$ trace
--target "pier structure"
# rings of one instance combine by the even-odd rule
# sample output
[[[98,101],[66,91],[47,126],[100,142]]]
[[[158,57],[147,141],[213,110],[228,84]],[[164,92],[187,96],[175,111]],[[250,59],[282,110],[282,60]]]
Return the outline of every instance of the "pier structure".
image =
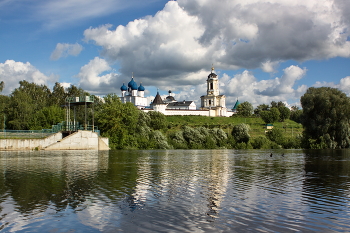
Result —
[[[64,106],[66,110],[66,119],[65,123],[66,123],[65,127],[64,132],[70,134],[79,130],[88,130],[94,132],[98,129],[95,128],[94,121],[94,96],[80,96],[78,97],[66,97]],[[77,120],[77,107],[79,106],[84,106],[84,123],[82,126]],[[87,120],[88,116],[88,107],[92,108],[91,109],[92,123],[92,125],[89,125]],[[71,114],[71,110],[73,107],[73,120]]]

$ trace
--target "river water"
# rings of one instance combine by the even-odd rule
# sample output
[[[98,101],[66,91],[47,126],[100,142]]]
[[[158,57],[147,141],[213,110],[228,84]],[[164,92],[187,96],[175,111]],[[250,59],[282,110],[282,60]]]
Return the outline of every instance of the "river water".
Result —
[[[0,152],[0,231],[5,232],[238,232],[350,232],[350,150],[173,150],[139,150],[127,151],[74,151],[48,152],[44,151],[28,152]]]

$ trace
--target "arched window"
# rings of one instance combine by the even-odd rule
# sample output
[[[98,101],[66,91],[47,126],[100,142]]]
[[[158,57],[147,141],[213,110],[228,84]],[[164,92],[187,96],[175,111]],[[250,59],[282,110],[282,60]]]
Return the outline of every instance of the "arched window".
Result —
[[[212,91],[213,87],[213,83],[210,83],[210,88]]]

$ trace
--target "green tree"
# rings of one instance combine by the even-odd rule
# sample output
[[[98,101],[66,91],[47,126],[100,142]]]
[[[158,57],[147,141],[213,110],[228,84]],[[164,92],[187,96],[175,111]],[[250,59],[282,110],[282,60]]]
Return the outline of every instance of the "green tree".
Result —
[[[51,105],[55,105],[60,106],[65,104],[65,100],[68,94],[68,93],[65,92],[64,88],[60,83],[56,82],[52,90],[52,92],[50,96],[50,103]]]
[[[252,142],[251,143],[252,147],[255,149],[268,149],[270,148],[270,144],[271,142],[264,136],[258,136],[260,137],[253,138]]]
[[[268,111],[264,111],[260,112],[260,115],[262,119],[265,123],[273,123],[279,120],[280,118],[280,113],[278,109],[279,108],[274,107],[272,108],[270,108],[272,109]]]
[[[271,103],[271,108],[274,108],[285,107],[285,104],[281,101],[277,102],[273,101]]]
[[[237,110],[237,115],[245,117],[248,117],[252,115],[253,110],[253,106],[248,102],[246,101],[238,105]]]
[[[247,143],[249,141],[250,137],[249,132],[250,128],[249,125],[242,123],[237,125],[236,125],[233,127],[232,134],[233,137],[237,143],[243,143],[241,142]]]
[[[10,129],[24,130],[33,129],[40,129],[41,127],[40,123],[34,115],[43,108],[48,106],[48,101],[51,91],[47,86],[43,85],[38,85],[34,83],[30,83],[26,81],[19,81],[20,86],[11,93],[8,108],[8,125]]]
[[[6,127],[6,123],[4,123],[4,120],[8,121],[8,114],[7,110],[9,103],[10,98],[9,97],[4,95],[0,95],[0,124],[0,129],[4,129],[2,128]]]
[[[219,147],[224,147],[226,145],[227,139],[227,135],[224,131],[223,129],[218,128],[214,128],[209,131],[210,132],[209,136],[210,134],[215,141],[216,141],[216,145]]]
[[[4,82],[2,80],[0,83],[0,92],[2,92],[5,86]]]
[[[177,149],[188,149],[188,146],[186,141],[183,135],[183,131],[181,130],[174,132],[169,135],[170,141],[174,148]]]
[[[271,130],[270,130],[266,133],[266,137],[273,142],[276,142],[277,144],[282,145],[284,141],[283,129],[279,129],[275,127]]]
[[[169,149],[171,148],[167,141],[166,137],[162,134],[163,133],[157,130],[156,130],[151,133],[151,135],[150,140],[152,141],[154,146],[153,149]]]
[[[350,127],[349,123],[350,109],[350,101],[346,94],[335,88],[325,87],[316,88],[312,87],[311,86],[301,98],[301,103],[303,110],[302,123],[304,127],[304,137],[306,146],[310,147],[310,144],[318,144],[322,143],[329,148],[348,148],[350,145]]]
[[[10,102],[8,108],[8,123],[7,125],[9,129],[21,130],[26,130],[30,128],[30,125],[32,117],[35,112],[35,106],[32,100],[28,94],[18,91],[17,91],[12,95],[10,95]]]
[[[290,119],[298,123],[301,123],[301,119],[303,111],[297,107],[296,106],[292,106],[291,111]]]
[[[184,126],[183,129],[183,136],[187,143],[189,149],[202,149],[205,141],[205,136],[201,134],[201,133],[198,129],[192,128],[188,126]]]
[[[133,148],[137,147],[137,141],[135,135],[138,124],[138,120],[140,111],[131,103],[123,104],[120,100],[118,96],[114,94],[108,94],[104,99],[105,103],[101,104],[95,114],[98,126],[102,133],[102,135],[110,138],[110,143],[112,148],[120,149],[127,148]]]
[[[289,108],[284,106],[280,106],[282,107],[278,107],[278,109],[280,113],[280,121],[282,121],[282,122],[290,118],[290,116],[291,112]]]
[[[270,109],[269,105],[265,104],[261,104],[259,105],[254,109],[254,113],[256,116],[260,116],[260,113],[263,111],[268,111]]]
[[[56,105],[52,105],[48,107],[45,107],[35,113],[33,117],[38,127],[37,129],[51,129],[53,124],[54,125],[60,122],[64,121],[65,115],[65,109]]]
[[[149,111],[148,114],[150,118],[149,125],[153,130],[159,130],[166,129],[168,124],[167,120],[164,114],[160,112],[154,111]]]

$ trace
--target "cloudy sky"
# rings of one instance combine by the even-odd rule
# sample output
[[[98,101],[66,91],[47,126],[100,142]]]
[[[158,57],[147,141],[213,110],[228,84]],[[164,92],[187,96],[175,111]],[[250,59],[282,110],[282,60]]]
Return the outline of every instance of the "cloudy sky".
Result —
[[[47,85],[51,88],[56,81],[68,86],[74,84],[93,94],[102,95],[113,93],[120,95],[120,86],[129,82],[133,72],[137,84],[141,82],[146,88],[146,95],[155,96],[157,89],[164,97],[170,89],[176,94],[175,98],[179,100],[195,100],[198,107],[200,96],[206,93],[206,80],[213,64],[221,85],[220,94],[226,94],[227,106],[231,109],[237,99],[241,102],[248,101],[255,106],[273,101],[283,101],[290,105],[299,105],[300,96],[310,87],[330,86],[338,88],[350,96],[350,4],[348,0],[181,0],[174,1],[160,0],[21,0],[0,0],[0,80],[5,82],[4,94],[9,94],[23,80]]]

